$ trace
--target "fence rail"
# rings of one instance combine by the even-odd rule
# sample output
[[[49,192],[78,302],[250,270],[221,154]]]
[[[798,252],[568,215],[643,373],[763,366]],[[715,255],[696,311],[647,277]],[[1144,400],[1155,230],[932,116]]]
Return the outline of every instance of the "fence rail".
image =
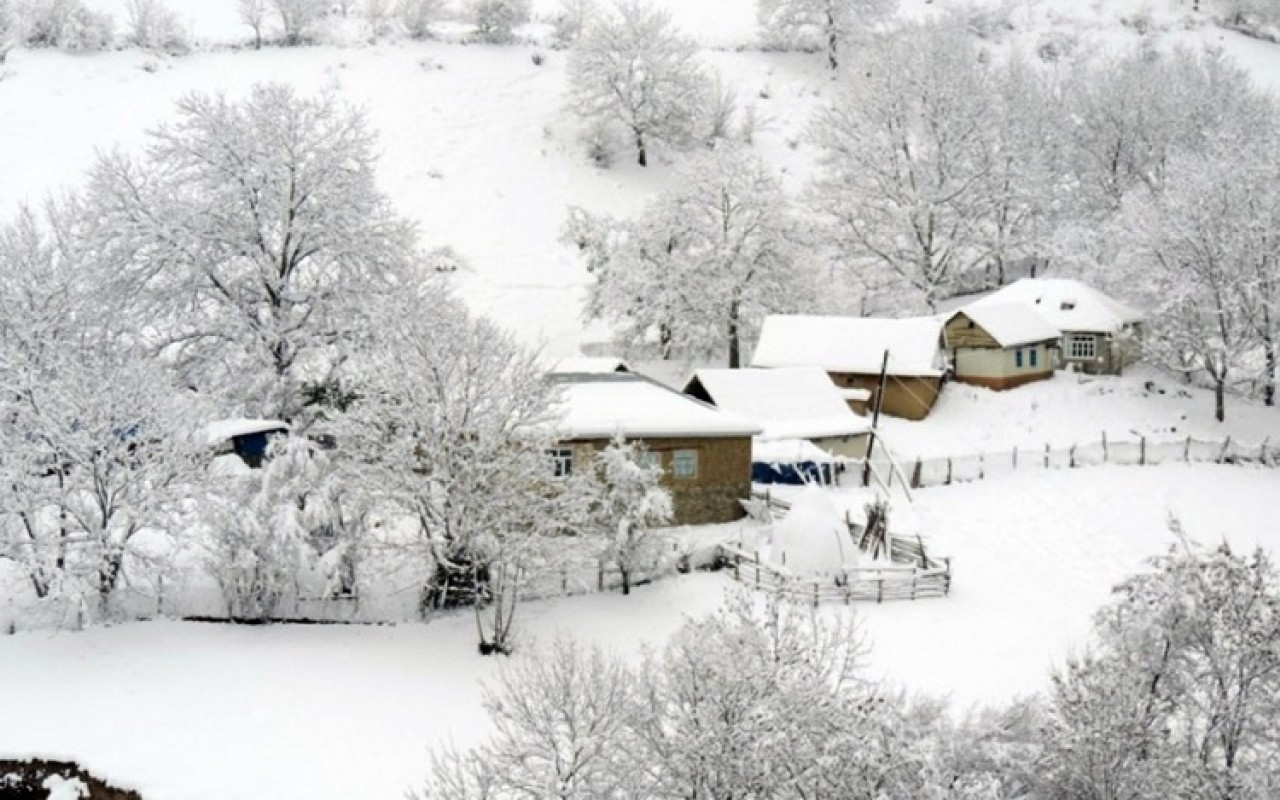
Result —
[[[1195,438],[1161,439],[1150,437],[1115,440],[1103,436],[1098,440],[1064,447],[1051,445],[1018,447],[1003,450],[953,456],[918,457],[904,464],[901,478],[912,490],[973,481],[1020,471],[1076,468],[1111,464],[1127,466],[1151,466],[1176,463],[1208,463],[1280,467],[1280,446],[1272,445],[1269,438],[1256,445],[1239,442],[1229,437],[1213,440]],[[884,472],[892,482],[896,471],[878,459],[872,459],[873,470],[861,470],[862,461],[851,462],[856,466],[845,471],[845,481],[852,480],[859,486],[868,486],[866,475]]]

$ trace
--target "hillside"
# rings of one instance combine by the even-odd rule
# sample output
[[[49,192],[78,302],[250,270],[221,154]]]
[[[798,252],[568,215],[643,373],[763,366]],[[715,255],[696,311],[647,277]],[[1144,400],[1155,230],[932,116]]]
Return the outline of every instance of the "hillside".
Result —
[[[401,213],[418,222],[425,247],[451,246],[465,264],[455,281],[469,303],[553,355],[571,354],[581,341],[604,338],[602,329],[584,329],[579,311],[587,275],[574,254],[557,241],[568,205],[617,214],[633,213],[671,180],[672,165],[666,161],[642,170],[621,157],[607,170],[592,165],[577,138],[577,124],[563,109],[565,53],[529,43],[501,47],[443,42],[369,42],[358,19],[331,24],[321,38],[337,43],[298,48],[244,49],[251,33],[236,17],[234,0],[169,0],[192,32],[195,51],[176,58],[129,50],[98,54],[14,50],[0,71],[0,219],[9,217],[20,203],[37,203],[48,193],[77,187],[98,150],[140,148],[146,130],[171,118],[174,100],[191,90],[241,95],[256,81],[283,81],[310,93],[332,86],[344,99],[365,109],[381,137],[380,183]],[[1033,48],[1049,40],[1069,40],[1078,50],[1124,48],[1144,39],[1157,46],[1220,46],[1267,86],[1280,86],[1280,47],[1222,29],[1173,0],[1078,3],[1067,0],[974,3],[903,1],[900,14],[914,15],[967,7],[973,31],[995,45]],[[756,49],[752,0],[666,0],[677,22],[705,46],[704,57],[735,87],[740,103],[753,105],[762,124],[751,146],[783,172],[789,190],[799,190],[807,177],[813,151],[804,138],[810,112],[834,87],[818,55],[766,53]],[[113,13],[123,28],[125,0],[95,0],[90,4]],[[554,0],[538,0],[536,11],[544,21],[559,7]],[[545,38],[545,23],[527,29],[532,39]],[[536,51],[546,57],[539,67],[532,58]]]

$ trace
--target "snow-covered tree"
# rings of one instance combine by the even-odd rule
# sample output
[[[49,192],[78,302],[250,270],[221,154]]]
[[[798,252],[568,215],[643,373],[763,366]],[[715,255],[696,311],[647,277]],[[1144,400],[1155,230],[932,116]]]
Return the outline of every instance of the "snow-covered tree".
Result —
[[[280,21],[283,34],[283,44],[294,46],[307,42],[315,26],[328,12],[328,0],[270,0],[271,6]]]
[[[408,35],[415,39],[425,39],[431,36],[431,25],[440,18],[444,10],[443,0],[399,0],[396,9],[396,16]]]
[[[531,13],[531,0],[468,0],[466,17],[474,27],[477,38],[485,42],[502,44],[513,40],[515,28],[529,21]]]
[[[1251,367],[1260,345],[1258,316],[1269,308],[1262,300],[1261,276],[1274,275],[1278,254],[1272,224],[1277,203],[1275,185],[1232,149],[1212,155],[1188,155],[1175,158],[1169,167],[1166,185],[1157,197],[1132,199],[1128,219],[1138,237],[1138,254],[1129,269],[1133,290],[1145,298],[1151,310],[1146,345],[1150,355],[1170,369],[1205,376],[1214,388],[1216,419],[1224,421],[1226,392]]]
[[[238,0],[238,10],[241,21],[252,29],[254,34],[254,43],[255,49],[260,49],[264,39],[263,34],[270,10],[270,0]]]
[[[173,54],[185,53],[190,47],[186,31],[175,13],[161,0],[129,0],[126,6],[128,16],[129,34],[129,42],[137,47],[160,50]]]
[[[897,11],[897,0],[757,0],[757,17],[762,38],[768,46],[785,50],[799,49],[825,52],[829,67],[834,70],[838,67],[842,52],[859,37],[864,37],[876,26],[892,18]]]
[[[113,326],[110,298],[103,295],[100,277],[75,225],[76,205],[51,205],[44,216],[24,210],[14,224],[0,231],[0,355],[0,557],[15,561],[27,574],[36,597],[101,618],[110,614],[117,590],[155,567],[145,540],[167,533],[193,466],[193,442],[187,412],[160,365],[133,350],[128,333]]]
[[[1048,798],[1106,797],[1139,799],[1178,796],[1205,798],[1260,798],[1276,788],[1275,768],[1280,762],[1280,741],[1275,721],[1280,699],[1280,578],[1268,555],[1260,550],[1248,556],[1235,555],[1226,545],[1208,553],[1185,544],[1153,562],[1153,571],[1130,578],[1115,589],[1115,600],[1096,617],[1097,648],[1091,655],[1075,661],[1055,677],[1041,769]]]
[[[264,468],[215,476],[201,504],[202,542],[205,567],[221,587],[231,618],[265,621],[280,615],[289,600],[297,601],[299,593],[309,597],[339,597],[355,595],[368,503],[359,485],[346,480],[323,450],[304,437],[292,436],[272,442]]]
[[[472,316],[430,287],[400,297],[401,306],[389,306],[369,352],[359,357],[352,386],[355,401],[334,423],[340,448],[364,465],[364,484],[375,487],[384,504],[417,523],[416,552],[434,572],[423,591],[423,608],[474,604],[484,652],[506,652],[510,647],[512,613],[526,579],[544,565],[542,543],[556,525],[556,494],[549,491],[552,388],[535,360],[492,324]]]
[[[592,532],[600,534],[606,542],[603,558],[617,567],[621,575],[623,594],[629,594],[633,578],[637,571],[657,565],[665,548],[666,540],[657,529],[669,523],[674,512],[670,492],[660,485],[662,470],[641,444],[626,441],[618,436],[596,455],[594,469],[583,477],[587,484],[587,514]]]
[[[562,47],[571,46],[580,36],[590,22],[600,11],[598,3],[594,0],[561,0],[560,8],[553,19],[553,38],[556,44]]]
[[[635,714],[632,674],[624,662],[594,647],[589,650],[570,640],[561,640],[504,665],[496,685],[485,688],[483,704],[495,726],[495,736],[473,751],[446,750],[435,754],[432,772],[420,800],[475,800],[479,798],[549,797],[577,800],[634,796],[628,727]]]
[[[47,47],[75,51],[92,51],[106,49],[112,42],[113,21],[110,15],[87,8],[82,0],[30,0],[21,6],[23,25],[23,43],[31,47]]]
[[[588,125],[606,125],[620,130],[635,148],[639,165],[647,166],[649,151],[656,142],[683,149],[695,140],[703,105],[709,89],[708,74],[698,58],[697,45],[674,27],[669,13],[640,0],[620,0],[613,13],[594,15],[574,46],[568,65],[569,106]]]
[[[370,35],[375,38],[385,35],[388,31],[392,10],[392,0],[364,0],[361,11],[364,19],[369,28]]]
[[[865,50],[842,96],[818,113],[813,135],[820,152],[820,170],[813,188],[813,199],[850,271],[888,274],[917,297],[917,304],[933,311],[957,278],[980,264],[983,256],[982,231],[991,209],[989,141],[986,135],[994,105],[991,76],[969,36],[954,25],[932,22],[906,26]]]
[[[258,85],[243,102],[193,93],[179,102],[177,123],[152,131],[146,157],[139,163],[120,155],[104,156],[95,168],[88,196],[97,223],[99,257],[116,271],[127,311],[144,324],[153,344],[178,363],[188,382],[205,392],[225,398],[233,413],[295,420],[306,404],[309,388],[327,383],[356,339],[373,325],[364,316],[370,296],[394,286],[416,257],[415,229],[393,213],[374,181],[374,139],[361,113],[342,107],[332,93],[308,99],[281,85]]]
[[[812,283],[798,254],[806,228],[769,166],[744,150],[725,146],[687,161],[674,187],[658,196],[637,219],[621,221],[572,208],[563,238],[581,249],[596,280],[591,288],[586,311],[590,317],[606,319],[621,327],[621,338],[638,344],[656,335],[664,358],[678,352],[703,356],[725,352],[730,367],[741,365],[743,348],[767,314],[801,310],[812,305]]]

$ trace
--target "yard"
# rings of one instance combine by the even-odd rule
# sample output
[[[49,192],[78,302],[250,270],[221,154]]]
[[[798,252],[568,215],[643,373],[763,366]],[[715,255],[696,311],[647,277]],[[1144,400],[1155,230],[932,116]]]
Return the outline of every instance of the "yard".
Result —
[[[465,613],[422,624],[391,626],[310,626],[244,627],[172,622],[137,623],[73,633],[26,633],[0,638],[0,684],[8,688],[0,730],[0,753],[75,758],[102,777],[141,791],[148,800],[202,800],[206,798],[397,798],[426,772],[429,747],[449,739],[464,746],[485,732],[480,686],[502,663],[475,653],[473,620]],[[1261,545],[1280,552],[1280,527],[1261,499],[1280,493],[1280,470],[1208,465],[1105,467],[1025,473],[918,492],[916,510],[936,549],[954,559],[956,580],[949,599],[859,607],[872,647],[869,672],[922,692],[950,696],[957,709],[1004,701],[1043,689],[1050,668],[1083,645],[1092,610],[1105,601],[1111,585],[1177,541],[1167,531],[1166,518],[1175,513],[1194,537],[1211,545],[1227,537],[1237,549]],[[660,645],[685,617],[713,610],[733,581],[722,573],[683,576],[637,589],[633,596],[591,595],[532,603],[520,610],[525,644],[569,634],[633,656],[645,645]]]

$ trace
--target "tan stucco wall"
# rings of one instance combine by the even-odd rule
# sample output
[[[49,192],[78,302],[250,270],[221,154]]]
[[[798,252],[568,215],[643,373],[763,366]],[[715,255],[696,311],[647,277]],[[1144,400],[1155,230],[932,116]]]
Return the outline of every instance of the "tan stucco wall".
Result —
[[[941,386],[941,377],[901,377],[891,376],[887,378],[885,395],[882,407],[883,413],[912,420],[920,420],[928,415],[937,399]],[[829,375],[838,387],[867,389],[873,393],[873,398],[867,408],[874,408],[874,394],[878,388],[879,379],[878,375],[833,372]]]
[[[1051,377],[1054,357],[1052,349],[1043,343],[1017,348],[1002,349],[986,348],[958,348],[954,351],[955,375],[957,381],[998,388],[1005,388]],[[1017,367],[1017,349],[1022,349],[1023,366]],[[1030,354],[1034,350],[1036,354],[1036,366],[1032,368]]]

